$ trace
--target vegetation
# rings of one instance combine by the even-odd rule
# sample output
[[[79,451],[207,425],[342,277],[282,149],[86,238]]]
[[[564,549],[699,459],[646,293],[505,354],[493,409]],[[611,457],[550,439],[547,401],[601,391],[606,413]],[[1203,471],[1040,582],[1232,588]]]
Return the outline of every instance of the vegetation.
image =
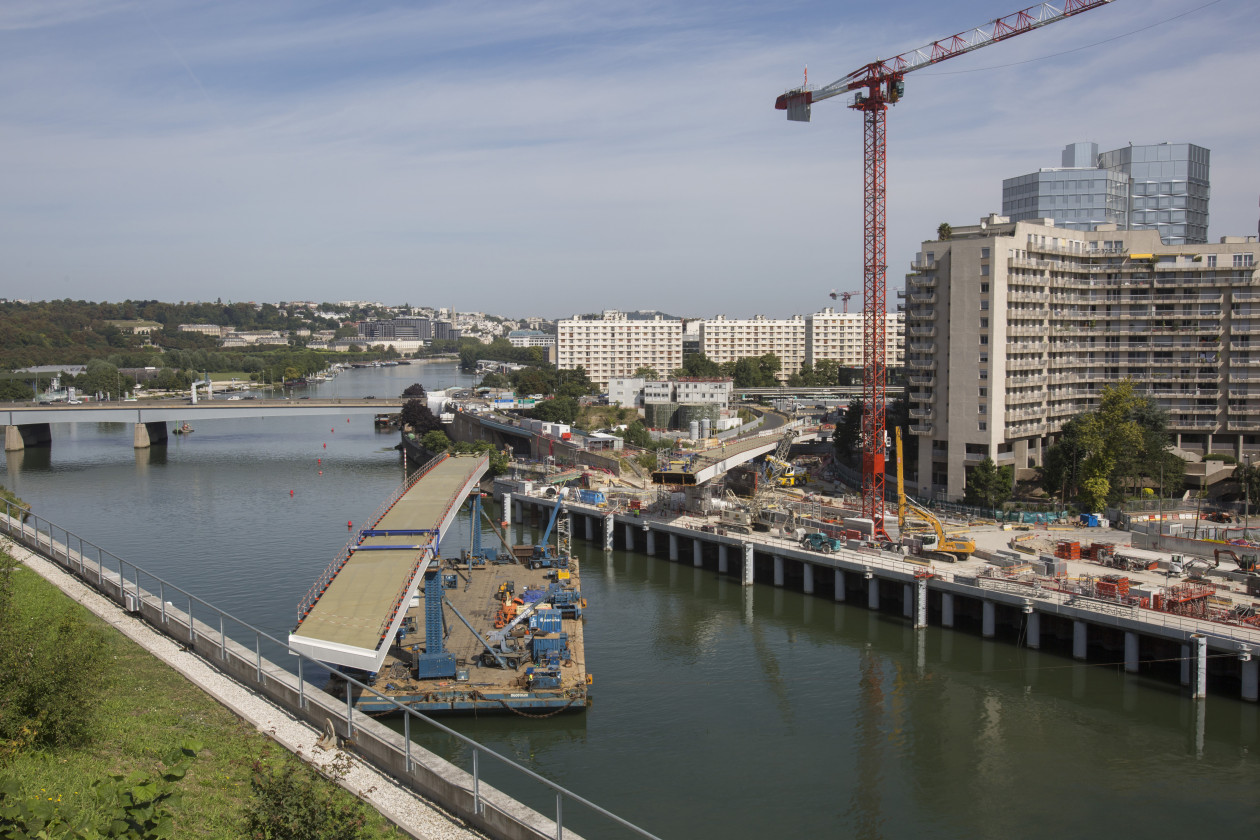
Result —
[[[415,383],[404,389],[404,396],[411,397],[403,404],[400,414],[400,421],[404,428],[408,427],[421,439],[431,432],[441,429],[441,420],[436,417],[428,406],[427,394],[421,383]]]
[[[952,239],[952,227],[949,223],[943,222],[938,227],[937,232],[938,240],[945,241]]]
[[[1134,393],[1132,381],[1126,380],[1104,389],[1098,410],[1078,415],[1065,424],[1056,443],[1046,451],[1042,482],[1043,489],[1066,500],[1077,500],[1088,510],[1101,510],[1104,506],[1117,504],[1128,495],[1140,495],[1144,486],[1162,486],[1165,495],[1179,492],[1184,478],[1184,462],[1170,451],[1166,414],[1148,398]]]
[[[44,671],[48,675],[23,676],[21,688],[0,687],[7,733],[0,740],[0,837],[237,838],[248,835],[243,822],[247,811],[277,812],[257,790],[250,799],[255,766],[303,774],[300,762],[140,647],[113,630],[30,571],[4,556],[0,587],[5,603],[0,645],[20,655],[4,664],[4,678],[12,680],[10,668]],[[382,817],[330,782],[313,780],[306,798],[332,813],[356,810],[368,821],[360,836],[375,838],[400,836]],[[10,628],[70,626],[77,626],[78,639],[92,639],[91,645],[41,652],[22,661],[24,632],[13,633]],[[87,723],[66,722],[62,716],[14,702],[34,691],[92,693],[73,711]],[[334,832],[258,836],[329,838],[355,835]],[[100,666],[94,689],[73,684]],[[281,805],[304,817],[301,803],[282,798]],[[45,694],[55,705],[64,702]]]
[[[1012,465],[997,466],[991,458],[987,457],[968,471],[963,503],[980,507],[999,508],[1011,497],[1014,478],[1014,469]]]

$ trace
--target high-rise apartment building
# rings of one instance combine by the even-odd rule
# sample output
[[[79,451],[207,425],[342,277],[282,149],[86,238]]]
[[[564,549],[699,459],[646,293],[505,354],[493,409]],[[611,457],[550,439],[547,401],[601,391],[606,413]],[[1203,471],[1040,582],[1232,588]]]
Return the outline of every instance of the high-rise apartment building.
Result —
[[[836,313],[829,307],[820,312],[806,316],[806,338],[804,362],[812,366],[825,359],[836,360],[843,367],[862,367],[864,363],[864,313]],[[885,364],[889,367],[902,367],[904,363],[904,312],[894,312],[885,314]]]
[[[1131,145],[1099,154],[1096,143],[1073,143],[1064,148],[1061,166],[1003,180],[1003,215],[1014,221],[1051,218],[1059,228],[1088,231],[1101,224],[1115,224],[1119,230],[1158,230],[1165,245],[1207,243],[1210,190],[1210,150],[1193,144]]]
[[[1167,411],[1177,447],[1196,452],[1260,453],[1260,277],[1257,273],[1257,237],[1225,237],[1216,244],[1165,245],[1156,231],[1066,230],[1047,220],[1014,222],[994,214],[975,226],[954,228],[948,241],[925,241],[907,277],[906,358],[912,434],[919,437],[918,483],[921,494],[957,500],[964,492],[967,470],[987,457],[1016,468],[1017,477],[1042,464],[1043,452],[1070,418],[1097,407],[1103,389],[1127,379]]]
[[[770,319],[760,315],[750,319],[729,319],[722,314],[715,318],[702,321],[700,325],[700,352],[712,361],[719,364],[773,353],[780,359],[781,367],[778,378],[783,381],[799,371],[805,359],[805,319],[800,316],[784,319]]]
[[[682,365],[682,320],[658,317],[648,320],[630,320],[624,313],[606,309],[599,318],[573,318],[559,321],[557,325],[557,364],[560,369],[584,368],[590,380],[604,388],[613,377],[631,377],[641,367],[647,367],[667,376]]]

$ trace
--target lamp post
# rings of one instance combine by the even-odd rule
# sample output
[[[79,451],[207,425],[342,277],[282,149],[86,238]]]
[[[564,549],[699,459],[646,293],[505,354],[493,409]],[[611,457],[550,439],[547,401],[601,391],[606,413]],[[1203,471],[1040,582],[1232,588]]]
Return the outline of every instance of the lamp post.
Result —
[[[1247,468],[1244,474],[1245,506],[1244,513],[1244,530],[1243,539],[1248,540],[1247,533],[1249,522],[1249,491],[1251,475],[1251,453],[1246,454],[1246,462]]]

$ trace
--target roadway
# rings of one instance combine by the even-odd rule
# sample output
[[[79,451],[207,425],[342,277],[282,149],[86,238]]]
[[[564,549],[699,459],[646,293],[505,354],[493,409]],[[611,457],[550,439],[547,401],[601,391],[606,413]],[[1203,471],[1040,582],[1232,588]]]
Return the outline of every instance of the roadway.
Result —
[[[94,402],[72,405],[64,403],[34,405],[19,403],[0,403],[0,425],[19,425],[90,422],[140,423],[173,422],[197,419],[223,419],[304,414],[373,414],[400,410],[405,398],[372,398],[226,399],[228,398],[200,399],[196,405],[184,399]]]

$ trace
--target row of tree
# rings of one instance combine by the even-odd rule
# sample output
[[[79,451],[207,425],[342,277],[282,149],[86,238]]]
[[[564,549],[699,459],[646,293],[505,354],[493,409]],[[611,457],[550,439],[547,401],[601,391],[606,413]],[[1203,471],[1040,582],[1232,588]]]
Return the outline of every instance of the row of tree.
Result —
[[[1065,502],[1075,502],[1089,510],[1100,510],[1157,488],[1165,495],[1179,493],[1184,479],[1185,463],[1171,451],[1167,413],[1149,398],[1135,392],[1131,381],[1126,380],[1103,390],[1098,410],[1080,414],[1067,422],[1045,454],[1041,475],[1042,489]],[[964,499],[965,503],[997,509],[1010,498],[1014,485],[1014,470],[1011,465],[997,466],[990,456],[968,469]],[[852,464],[861,450],[864,403],[854,397],[838,421],[833,441],[837,457]],[[902,399],[887,404],[886,428],[909,427],[908,404]],[[1252,498],[1260,499],[1260,466],[1239,465],[1235,472],[1241,483],[1251,487]],[[903,434],[906,465],[912,474],[917,463],[918,436]]]

